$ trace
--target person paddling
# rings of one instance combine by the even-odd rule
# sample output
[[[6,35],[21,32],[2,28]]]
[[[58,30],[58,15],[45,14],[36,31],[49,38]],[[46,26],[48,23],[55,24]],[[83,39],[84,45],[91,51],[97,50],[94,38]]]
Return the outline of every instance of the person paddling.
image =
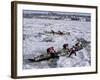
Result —
[[[58,56],[55,50],[54,51],[54,47],[51,47],[47,49],[47,54],[50,55],[51,58],[55,58],[58,57]]]
[[[76,56],[76,53],[75,46],[74,46],[70,49],[69,54],[70,52],[69,57],[73,54]]]
[[[75,45],[75,50],[77,51],[81,49],[82,49],[82,45],[81,42],[77,42]]]
[[[69,47],[67,43],[65,43],[64,45],[63,43],[63,48],[61,49],[59,53],[64,56],[65,54],[66,56],[69,52]]]

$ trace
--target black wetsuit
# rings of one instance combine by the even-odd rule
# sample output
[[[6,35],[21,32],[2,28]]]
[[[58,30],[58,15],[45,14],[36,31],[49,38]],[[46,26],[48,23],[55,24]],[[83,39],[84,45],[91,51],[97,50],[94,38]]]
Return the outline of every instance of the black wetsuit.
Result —
[[[69,57],[73,54],[75,54],[76,57],[76,51],[72,49],[70,52]]]

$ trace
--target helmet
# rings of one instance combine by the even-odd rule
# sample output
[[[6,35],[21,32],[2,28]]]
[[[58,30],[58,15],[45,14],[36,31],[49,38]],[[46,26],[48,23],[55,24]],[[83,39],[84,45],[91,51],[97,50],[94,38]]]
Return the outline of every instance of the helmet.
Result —
[[[65,44],[64,43],[63,48],[65,48],[69,45],[67,44]]]
[[[51,48],[47,48],[47,52],[50,52]]]

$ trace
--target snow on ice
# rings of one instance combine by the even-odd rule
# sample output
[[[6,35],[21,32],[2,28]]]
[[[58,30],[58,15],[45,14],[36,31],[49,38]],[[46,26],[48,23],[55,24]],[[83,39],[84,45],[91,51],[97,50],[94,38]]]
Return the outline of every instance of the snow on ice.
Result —
[[[83,38],[84,40],[89,41],[91,40],[91,23],[90,21],[70,20],[64,19],[66,20],[58,19],[59,20],[51,19],[42,19],[36,18],[32,17],[34,18],[24,18],[23,21],[24,21],[23,24],[23,69],[36,69],[51,68],[68,67],[79,67],[91,66],[91,55],[90,48],[91,48],[90,44],[89,44],[81,50],[76,52],[77,56],[73,55],[70,57],[64,56],[60,56],[60,58],[58,60],[56,59],[49,61],[34,62],[30,62],[26,59],[32,58],[31,59],[42,54],[46,54],[47,53],[46,50],[47,48],[53,46],[56,51],[62,49],[62,45],[65,43],[68,43],[70,48],[77,42],[77,39]],[[66,35],[55,35],[46,33],[46,32],[50,32],[52,30],[56,32],[60,31],[64,33],[70,32],[70,35],[64,34]]]

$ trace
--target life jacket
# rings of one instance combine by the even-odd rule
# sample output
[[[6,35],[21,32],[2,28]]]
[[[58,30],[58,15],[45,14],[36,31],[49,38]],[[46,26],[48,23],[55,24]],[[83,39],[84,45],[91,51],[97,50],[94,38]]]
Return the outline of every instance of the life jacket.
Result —
[[[61,51],[61,52],[66,53],[70,52],[69,51],[69,48],[63,48]]]

